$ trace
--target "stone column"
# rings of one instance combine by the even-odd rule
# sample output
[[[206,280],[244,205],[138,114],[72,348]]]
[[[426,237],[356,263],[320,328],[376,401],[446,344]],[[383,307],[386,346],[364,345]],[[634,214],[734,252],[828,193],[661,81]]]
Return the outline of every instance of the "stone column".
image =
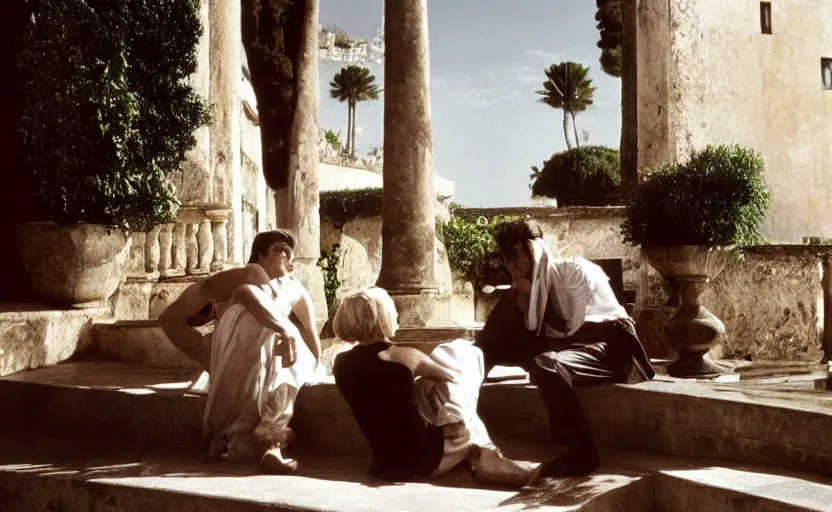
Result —
[[[320,255],[320,229],[318,171],[318,112],[319,108],[318,67],[318,1],[307,1],[304,16],[304,33],[301,53],[298,60],[297,106],[293,122],[291,148],[289,163],[288,186],[275,192],[275,201],[278,227],[293,229],[299,239],[295,251],[295,277],[302,282],[311,295],[319,329],[328,318],[322,270],[316,265]]]
[[[623,22],[621,91],[622,123],[620,141],[621,173],[621,193],[627,198],[635,189],[640,179],[638,164],[638,16],[639,0],[624,1],[621,6]]]
[[[384,112],[384,155],[383,174],[384,192],[382,230],[382,262],[377,284],[390,292],[399,307],[400,323],[404,326],[420,326],[437,323],[432,311],[437,294],[434,270],[435,223],[434,212],[433,156],[430,114],[427,0],[386,0],[384,16],[385,43]],[[448,323],[448,319],[438,323]]]
[[[177,190],[177,196],[183,205],[203,204],[208,203],[212,200],[213,188],[213,173],[211,163],[211,140],[210,127],[206,126],[198,129],[195,134],[196,145],[186,154],[186,158],[181,167],[181,171],[173,174],[171,180]],[[197,50],[197,69],[189,78],[189,84],[193,87],[194,92],[211,103],[216,100],[211,98],[210,83],[210,70],[211,66],[210,45],[211,32],[209,8],[210,0],[200,0],[200,19],[203,31]]]
[[[210,128],[211,138],[211,167],[213,171],[213,191],[211,204],[229,208],[234,206],[234,197],[241,192],[234,189],[235,178],[240,176],[240,116],[241,106],[238,89],[242,71],[241,48],[242,44],[240,0],[210,0],[210,96],[213,107],[213,120]],[[235,233],[239,231],[232,220],[231,232]]]
[[[637,5],[637,17],[635,21],[636,48],[647,49],[641,52],[636,51],[636,65],[638,73],[637,98],[637,167],[641,169],[648,167],[656,168],[667,162],[676,161],[676,145],[673,133],[673,112],[671,106],[672,89],[671,80],[671,28],[670,3],[664,0],[638,0]]]

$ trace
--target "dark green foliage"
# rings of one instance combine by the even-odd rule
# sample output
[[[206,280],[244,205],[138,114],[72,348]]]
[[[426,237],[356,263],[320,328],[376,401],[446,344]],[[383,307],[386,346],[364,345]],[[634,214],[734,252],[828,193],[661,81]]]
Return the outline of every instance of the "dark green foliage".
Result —
[[[495,217],[490,220],[481,216],[473,219],[466,216],[457,214],[456,209],[452,209],[450,220],[446,223],[437,223],[437,233],[445,246],[448,256],[449,264],[452,270],[459,276],[473,284],[475,290],[479,290],[486,283],[486,279],[493,269],[502,265],[493,235],[495,227],[504,222],[517,219],[519,217],[499,216]]]
[[[625,220],[622,224],[622,233],[626,241],[634,245],[705,245],[709,246],[754,245],[765,241],[759,230],[769,206],[769,195],[764,178],[764,163],[761,156],[752,150],[736,146],[709,146],[701,152],[693,152],[689,161],[683,164],[667,164],[655,171],[646,173],[642,182],[628,201]]]
[[[317,264],[322,270],[324,278],[324,290],[328,308],[329,318],[334,318],[337,307],[337,303],[336,292],[340,285],[340,282],[337,275],[337,269],[340,257],[340,245],[334,244],[329,252],[322,251],[321,256]]]
[[[531,185],[533,195],[556,198],[559,206],[603,206],[619,203],[620,163],[618,150],[599,146],[588,146],[582,148],[569,150],[557,153],[544,163],[543,168],[531,175],[533,181]]]
[[[199,18],[199,4],[194,0],[40,0],[23,37],[19,65],[23,78],[23,111],[20,130],[27,169],[32,173],[41,220],[96,223],[143,231],[173,220],[179,205],[167,176],[178,169],[187,151],[195,145],[194,130],[208,122],[208,108],[184,80],[196,70],[196,49],[202,31]]]
[[[322,192],[320,196],[320,215],[331,218],[335,226],[339,228],[351,219],[362,217],[380,216],[382,212],[382,202],[383,198],[382,189],[377,188],[360,189]]]
[[[602,70],[614,77],[621,77],[622,71],[622,61],[621,48],[623,36],[623,20],[621,0],[595,0],[598,10],[595,17],[601,38],[597,44],[602,51],[600,61]]]

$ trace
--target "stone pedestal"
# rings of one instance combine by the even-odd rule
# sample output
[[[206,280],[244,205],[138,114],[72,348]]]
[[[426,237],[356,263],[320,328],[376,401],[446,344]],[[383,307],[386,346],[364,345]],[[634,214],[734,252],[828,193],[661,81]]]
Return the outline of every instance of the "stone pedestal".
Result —
[[[423,290],[418,293],[398,293],[394,291],[390,293],[399,314],[398,321],[401,327],[420,327],[449,326],[453,325],[450,312],[450,296],[442,295],[435,290]]]

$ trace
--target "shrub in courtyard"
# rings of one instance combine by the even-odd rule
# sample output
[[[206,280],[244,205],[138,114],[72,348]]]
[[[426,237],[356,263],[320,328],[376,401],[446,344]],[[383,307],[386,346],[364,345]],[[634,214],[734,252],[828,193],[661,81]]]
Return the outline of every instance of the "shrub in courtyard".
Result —
[[[555,198],[560,206],[603,206],[619,203],[620,166],[619,152],[614,149],[598,146],[589,146],[577,149],[573,149],[554,154],[549,160],[545,161],[542,169],[538,170],[534,168],[535,172],[532,176],[532,195]]]
[[[624,240],[635,245],[667,246],[672,245],[740,246],[759,244],[765,241],[759,230],[769,206],[770,195],[764,180],[764,163],[761,156],[753,150],[737,146],[708,146],[702,151],[694,151],[687,162],[666,164],[657,170],[647,172],[626,205],[626,218],[622,225]]]
[[[196,49],[201,33],[199,2],[195,0],[39,0],[21,42],[19,66],[24,77],[22,119],[19,127],[28,171],[32,173],[40,218],[33,220],[51,220],[63,223],[85,222],[143,231],[173,220],[179,204],[167,175],[179,168],[187,151],[195,145],[195,130],[208,122],[208,108],[187,83],[187,79],[196,69]]]
[[[446,248],[450,267],[459,277],[471,282],[475,290],[479,290],[485,284],[489,274],[501,267],[502,263],[493,236],[494,229],[501,223],[517,218],[508,216],[497,216],[490,220],[482,216],[473,219],[458,213],[456,208],[452,206],[450,220],[445,223],[437,221],[437,232]]]

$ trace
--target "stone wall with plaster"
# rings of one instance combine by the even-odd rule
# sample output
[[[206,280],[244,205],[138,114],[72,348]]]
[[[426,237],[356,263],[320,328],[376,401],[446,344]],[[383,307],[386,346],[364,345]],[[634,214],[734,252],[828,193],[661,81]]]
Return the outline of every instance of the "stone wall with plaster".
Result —
[[[832,58],[832,1],[771,2],[772,34],[762,34],[759,0],[685,0],[674,2],[663,0],[640,0],[638,10],[638,95],[639,165],[655,166],[672,159],[685,159],[692,149],[701,149],[707,144],[741,144],[762,153],[766,166],[766,177],[772,193],[772,207],[764,231],[773,241],[798,242],[805,236],[832,237],[832,225],[825,220],[826,207],[832,200],[832,182],[829,163],[832,159],[832,90],[822,89],[821,58]]]

